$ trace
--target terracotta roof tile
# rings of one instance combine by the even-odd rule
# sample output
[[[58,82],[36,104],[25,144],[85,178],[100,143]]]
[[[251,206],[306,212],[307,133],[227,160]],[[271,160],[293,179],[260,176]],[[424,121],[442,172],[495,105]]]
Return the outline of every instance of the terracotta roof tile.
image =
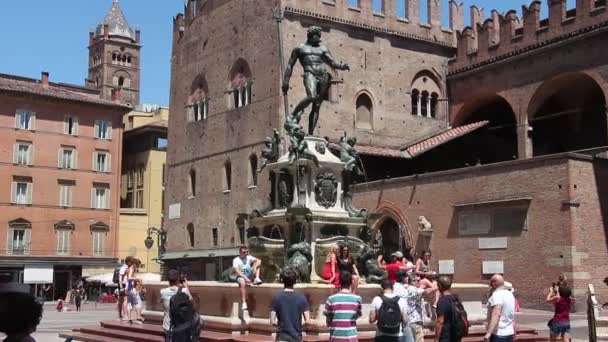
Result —
[[[399,149],[392,148],[379,146],[367,145],[357,144],[354,149],[360,154],[366,155],[386,157],[391,158],[404,158],[404,156]],[[334,150],[339,151],[340,147],[338,143],[329,143],[329,147]]]
[[[129,109],[128,107],[108,100],[101,99],[98,93],[94,93],[85,89],[79,90],[77,86],[64,85],[53,83],[49,83],[48,87],[43,87],[39,80],[9,75],[0,74],[0,91],[30,94],[72,101],[89,103],[117,107],[122,107],[125,109]]]
[[[367,155],[378,156],[393,158],[402,158],[404,157],[401,151],[397,149],[385,147],[368,145],[355,145],[355,149],[358,153]]]
[[[426,138],[424,138],[408,145],[402,149],[378,146],[359,144],[355,145],[355,149],[359,154],[385,157],[389,158],[408,159],[413,158],[447,142],[472,132],[487,125],[490,121],[481,121],[478,122],[445,130]],[[339,144],[333,142],[328,145],[331,149],[339,151],[340,147]]]
[[[470,133],[482,127],[487,125],[490,121],[481,121],[474,123],[452,128],[444,131],[425,139],[412,144],[405,148],[405,151],[409,158],[413,158],[434,148],[454,139]]]

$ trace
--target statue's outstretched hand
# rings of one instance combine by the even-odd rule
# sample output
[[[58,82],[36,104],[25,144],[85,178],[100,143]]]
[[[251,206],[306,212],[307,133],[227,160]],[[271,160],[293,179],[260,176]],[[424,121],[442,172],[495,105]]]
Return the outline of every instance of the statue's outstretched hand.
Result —
[[[348,64],[347,63],[343,63],[342,66],[342,70],[350,71],[350,68]]]
[[[283,83],[282,88],[282,90],[283,94],[287,94],[289,90],[289,83]]]

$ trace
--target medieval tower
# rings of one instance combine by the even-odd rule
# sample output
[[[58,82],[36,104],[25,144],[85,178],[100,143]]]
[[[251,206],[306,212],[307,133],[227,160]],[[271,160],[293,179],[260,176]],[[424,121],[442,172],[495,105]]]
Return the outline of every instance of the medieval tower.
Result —
[[[129,25],[118,0],[113,0],[112,6],[103,20],[94,31],[89,32],[89,62],[87,86],[99,90],[102,99],[111,99],[113,89],[121,89],[121,98],[123,103],[130,106],[135,106],[139,104],[140,90],[140,29],[133,30]]]

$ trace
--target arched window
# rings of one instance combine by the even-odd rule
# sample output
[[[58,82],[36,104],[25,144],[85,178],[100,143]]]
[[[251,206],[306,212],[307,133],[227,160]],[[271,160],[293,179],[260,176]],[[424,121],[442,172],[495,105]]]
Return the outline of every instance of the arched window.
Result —
[[[230,161],[226,161],[224,165],[223,176],[223,186],[224,192],[232,191],[231,190],[231,178],[232,172],[231,163]]]
[[[122,87],[123,86],[125,82],[125,78],[121,76],[118,79],[118,86]]]
[[[258,182],[257,173],[258,164],[258,160],[256,154],[252,154],[249,159],[249,186],[252,187],[256,187]]]
[[[187,112],[188,112],[189,121],[195,121],[206,120],[208,117],[209,109],[208,88],[206,80],[203,75],[198,75],[195,79],[192,84],[191,89],[191,94],[188,100]]]
[[[371,98],[366,93],[362,93],[357,97],[356,102],[356,117],[355,124],[357,128],[366,129],[373,129],[373,106]]]
[[[252,100],[252,87],[251,72],[247,62],[243,59],[239,59],[234,64],[231,70],[229,79],[231,88],[232,100],[235,109],[251,104]]]
[[[196,195],[196,174],[195,170],[191,169],[189,175],[189,197],[195,197]]]
[[[430,104],[430,116],[433,118],[435,118],[437,114],[438,96],[439,95],[435,92],[434,91],[431,95]]]
[[[132,60],[131,56],[127,56],[126,62],[128,66],[129,65],[130,67]]]
[[[188,237],[189,245],[190,248],[193,248],[195,245],[194,226],[192,223],[189,223],[186,228]]]
[[[112,61],[115,62],[116,62],[118,58],[117,53],[113,52],[115,53],[112,53]]]
[[[412,110],[411,114],[420,116],[421,115],[420,108],[420,94],[419,90],[415,89],[413,89],[411,93],[411,104]]]
[[[431,118],[440,118],[445,114],[440,111],[443,109],[438,106],[441,96],[441,90],[436,80],[437,78],[435,74],[427,70],[423,70],[417,74],[412,83],[411,88],[411,99],[412,115],[421,116]]]
[[[99,77],[96,77],[95,80],[95,86],[98,87],[100,86],[100,82]]]
[[[430,107],[429,94],[427,91],[423,91],[421,95],[421,106],[422,116],[428,117],[430,113]]]

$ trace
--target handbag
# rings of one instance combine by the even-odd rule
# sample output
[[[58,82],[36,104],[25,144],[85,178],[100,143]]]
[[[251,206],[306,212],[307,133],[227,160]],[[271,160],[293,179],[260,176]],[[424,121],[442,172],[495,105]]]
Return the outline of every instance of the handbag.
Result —
[[[547,324],[548,327],[551,328],[554,320],[553,318],[549,320]]]

